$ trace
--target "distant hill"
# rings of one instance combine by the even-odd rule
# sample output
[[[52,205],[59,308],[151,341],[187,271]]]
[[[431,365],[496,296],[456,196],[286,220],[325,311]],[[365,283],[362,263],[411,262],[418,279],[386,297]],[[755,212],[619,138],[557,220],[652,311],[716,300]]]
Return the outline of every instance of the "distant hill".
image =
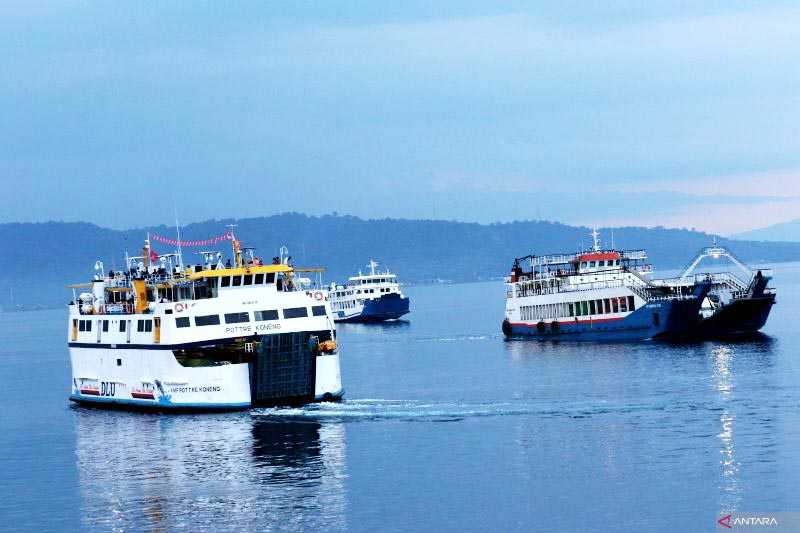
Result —
[[[733,236],[734,239],[743,240],[770,241],[800,242],[800,219],[773,225],[763,228],[740,233]]]
[[[325,265],[325,281],[342,281],[366,265],[371,258],[397,272],[404,281],[418,283],[440,280],[465,281],[496,279],[506,274],[514,257],[534,253],[570,252],[589,245],[589,228],[539,221],[487,224],[424,220],[365,220],[350,216],[309,216],[293,213],[272,216],[234,220],[214,220],[181,227],[182,239],[200,239],[223,233],[225,224],[238,223],[237,233],[245,245],[257,247],[260,255],[267,259],[277,254],[281,245],[287,245],[297,265]],[[119,231],[84,223],[47,222],[0,224],[0,238],[5,250],[0,276],[0,306],[10,308],[12,287],[15,304],[52,306],[66,303],[72,295],[63,285],[90,280],[96,259],[103,260],[106,269],[123,267],[125,249],[132,255],[139,255],[144,237],[148,231],[174,237],[175,229],[162,226]],[[627,227],[612,230],[617,248],[646,248],[653,263],[661,269],[686,265],[696,251],[712,242],[712,235],[679,229]],[[800,243],[764,243],[718,238],[720,244],[727,246],[748,262],[774,262],[800,259]],[[185,249],[185,261],[197,261],[200,257]],[[611,229],[600,229],[607,246],[611,238]],[[168,247],[155,243],[155,249],[162,253],[169,251]],[[228,251],[225,242],[218,249]]]

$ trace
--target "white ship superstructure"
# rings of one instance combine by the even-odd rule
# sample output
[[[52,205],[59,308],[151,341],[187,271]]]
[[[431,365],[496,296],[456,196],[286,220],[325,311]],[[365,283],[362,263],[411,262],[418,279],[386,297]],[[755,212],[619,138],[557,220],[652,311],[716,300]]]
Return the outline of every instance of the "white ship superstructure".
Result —
[[[233,244],[234,263],[222,262],[221,253],[205,252],[203,264],[183,266],[180,253],[157,256],[146,239],[142,256],[126,258],[127,271],[103,273],[103,265],[98,261],[93,282],[72,287],[91,289],[76,296],[69,306],[68,341],[73,375],[71,399],[75,401],[167,409],[227,409],[340,398],[343,393],[333,319],[324,291],[298,288],[297,269],[283,260],[264,265],[250,250],[250,258],[244,259],[240,243],[231,233],[225,235]]]
[[[329,294],[334,320],[344,322],[376,322],[400,318],[409,312],[409,298],[402,294],[396,275],[386,270],[382,272],[375,270],[378,264],[373,260],[369,261],[370,274],[363,274],[359,271],[357,276],[350,277],[345,285],[330,284]]]

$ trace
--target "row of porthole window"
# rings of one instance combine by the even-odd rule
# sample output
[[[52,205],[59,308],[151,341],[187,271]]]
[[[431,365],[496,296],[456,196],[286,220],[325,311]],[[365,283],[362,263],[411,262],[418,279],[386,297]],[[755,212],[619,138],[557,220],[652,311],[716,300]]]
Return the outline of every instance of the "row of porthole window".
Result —
[[[137,332],[152,332],[153,324],[153,320],[137,320]],[[93,320],[78,320],[78,329],[82,332],[91,332]],[[109,320],[98,321],[103,332],[109,332]],[[119,332],[126,332],[127,321],[123,320],[119,320]]]
[[[633,295],[627,296],[566,303],[558,303],[528,306],[521,306],[520,311],[520,319],[525,320],[552,319],[565,316],[574,317],[626,312],[635,310],[635,301]]]
[[[249,274],[238,276],[227,276],[220,278],[220,287],[227,287],[232,286],[236,287],[240,286],[259,285],[266,283],[269,284],[275,282],[275,273],[258,273],[256,274]]]
[[[224,318],[225,324],[234,324],[250,322],[250,312],[224,313]],[[309,316],[308,307],[284,308],[282,312],[284,319],[303,318]],[[279,320],[279,313],[278,309],[254,311],[254,321],[270,321]],[[220,315],[203,315],[194,317],[194,326],[203,326],[218,325],[221,323],[220,319]],[[175,317],[176,328],[191,327],[190,317]],[[324,305],[310,307],[312,316],[326,316],[326,311]]]
[[[589,267],[590,268],[608,266],[620,266],[620,260],[610,260],[606,261],[602,260],[596,262],[594,261],[590,261],[588,262],[584,261],[580,263],[580,267],[583,268]]]

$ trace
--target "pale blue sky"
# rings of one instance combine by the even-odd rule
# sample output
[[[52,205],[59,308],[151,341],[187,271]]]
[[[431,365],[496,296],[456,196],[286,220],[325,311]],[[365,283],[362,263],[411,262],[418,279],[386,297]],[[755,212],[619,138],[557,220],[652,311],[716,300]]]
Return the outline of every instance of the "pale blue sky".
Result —
[[[800,217],[800,6],[791,2],[615,2],[563,1],[551,2],[237,2],[11,2],[0,3],[0,177],[9,193],[0,198],[0,221],[87,220],[115,228],[172,221],[174,197],[182,221],[233,216],[256,216],[291,210],[317,214],[335,211],[369,217],[419,217],[482,221],[545,218],[571,223],[684,226],[729,233]]]

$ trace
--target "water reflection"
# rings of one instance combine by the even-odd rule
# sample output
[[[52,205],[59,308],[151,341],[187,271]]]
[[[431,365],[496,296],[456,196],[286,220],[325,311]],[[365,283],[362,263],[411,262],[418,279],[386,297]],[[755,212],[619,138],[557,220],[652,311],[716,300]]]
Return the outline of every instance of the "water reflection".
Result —
[[[392,320],[380,322],[362,323],[337,323],[337,328],[346,334],[365,335],[372,335],[386,333],[402,333],[409,329],[411,321],[403,319]]]
[[[704,345],[710,352],[710,359],[713,366],[713,383],[720,409],[718,424],[720,483],[720,509],[725,512],[737,511],[742,500],[742,462],[737,455],[736,436],[736,428],[740,418],[745,418],[742,422],[746,427],[755,428],[762,436],[760,446],[769,448],[774,437],[773,425],[769,417],[759,419],[758,412],[742,402],[743,398],[737,397],[737,384],[740,380],[755,379],[761,380],[772,379],[772,372],[763,372],[774,365],[773,357],[774,339],[761,333],[733,342],[709,342]]]
[[[76,458],[82,503],[82,520],[85,527],[164,531],[196,525],[206,529],[320,529],[341,530],[345,528],[345,430],[343,424],[260,416],[256,413],[214,415],[176,416],[113,412],[76,408],[74,412],[77,442]]]

